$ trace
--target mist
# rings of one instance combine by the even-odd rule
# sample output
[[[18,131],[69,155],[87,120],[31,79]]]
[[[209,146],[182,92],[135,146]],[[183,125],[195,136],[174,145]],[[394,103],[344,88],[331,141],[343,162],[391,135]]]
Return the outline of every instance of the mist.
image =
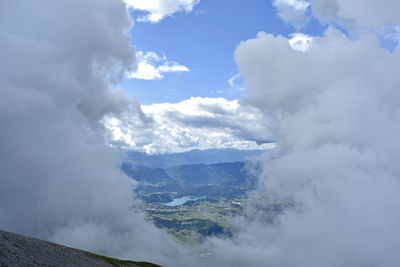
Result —
[[[129,37],[124,33],[134,25],[123,1],[107,0],[30,1],[7,0],[0,3],[0,179],[0,228],[115,257],[150,261],[168,266],[396,266],[400,261],[400,235],[398,229],[400,222],[400,144],[397,139],[400,134],[399,84],[400,54],[397,44],[391,52],[380,45],[382,26],[399,23],[394,3],[388,0],[379,13],[374,12],[374,1],[363,1],[368,8],[363,9],[357,5],[359,1],[309,1],[312,14],[323,23],[333,22],[348,31],[347,35],[331,26],[321,36],[308,39],[307,48],[300,51],[293,48],[289,38],[261,32],[254,38],[240,43],[234,53],[235,62],[245,79],[246,95],[240,104],[256,108],[262,113],[261,126],[268,124],[277,144],[276,152],[261,156],[253,163],[262,167],[257,190],[249,193],[249,206],[246,216],[236,218],[233,223],[234,234],[232,238],[210,238],[199,248],[185,248],[144,218],[133,195],[134,182],[120,171],[123,153],[106,145],[105,130],[102,121],[106,116],[117,117],[126,112],[137,115],[146,126],[151,120],[145,117],[137,101],[127,97],[115,86],[126,74],[136,70],[136,61]],[[257,196],[272,195],[277,203],[292,203],[270,221],[268,212],[254,207],[269,205]],[[290,21],[298,21],[291,12]]]
[[[122,112],[136,112],[140,118],[140,106],[135,100],[125,97],[122,90],[113,88],[115,84],[125,73],[136,69],[136,61],[129,37],[124,32],[131,28],[133,23],[124,3],[112,0],[74,1],[17,1],[12,0],[0,2],[0,120],[1,124],[0,139],[0,162],[1,176],[0,199],[0,228],[108,255],[165,263],[180,253],[175,251],[175,244],[169,236],[144,219],[143,215],[136,211],[137,201],[133,196],[134,181],[125,176],[120,169],[122,153],[105,145],[104,126],[100,123],[105,114],[116,116]]]
[[[214,260],[221,264],[236,266],[373,266],[396,266],[400,261],[400,257],[397,252],[400,248],[398,226],[400,222],[399,151],[400,118],[399,101],[399,76],[400,62],[398,46],[392,51],[383,48],[379,43],[380,33],[376,24],[366,29],[367,25],[358,28],[358,16],[364,18],[365,14],[356,14],[347,36],[333,27],[328,28],[321,37],[313,37],[311,42],[305,43],[307,49],[300,51],[291,46],[289,38],[260,32],[257,37],[241,43],[235,51],[235,59],[247,83],[246,97],[242,101],[262,110],[266,118],[276,118],[277,124],[274,129],[279,155],[265,155],[257,160],[263,169],[258,190],[250,194],[254,206],[260,205],[260,200],[251,195],[270,194],[280,203],[293,203],[269,221],[264,220],[267,213],[249,208],[251,220],[241,219],[237,221],[237,235],[231,240],[210,240],[210,251],[216,251]],[[392,21],[389,13],[386,22]],[[382,20],[382,13],[377,21]],[[218,255],[226,255],[223,259]]]

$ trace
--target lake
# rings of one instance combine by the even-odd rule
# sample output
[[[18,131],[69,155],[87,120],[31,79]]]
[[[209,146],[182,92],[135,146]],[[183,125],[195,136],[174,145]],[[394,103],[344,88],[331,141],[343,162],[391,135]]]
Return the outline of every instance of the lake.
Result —
[[[200,197],[188,196],[184,196],[180,198],[173,199],[173,201],[166,203],[163,204],[166,206],[175,206],[182,205],[187,202],[190,201],[194,201],[206,198],[204,196]]]

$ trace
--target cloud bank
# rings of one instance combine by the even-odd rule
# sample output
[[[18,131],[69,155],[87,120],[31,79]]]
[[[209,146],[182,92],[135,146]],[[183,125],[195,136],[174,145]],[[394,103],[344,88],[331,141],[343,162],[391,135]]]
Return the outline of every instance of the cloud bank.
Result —
[[[153,121],[144,125],[139,117],[128,112],[122,114],[117,117],[110,116],[104,122],[106,127],[109,131],[110,137],[114,144],[132,149],[145,151],[151,154],[158,153],[179,152],[194,149],[225,148],[250,149],[260,149],[271,148],[272,144],[265,144],[272,141],[272,137],[267,122],[261,122],[262,114],[255,108],[241,104],[238,100],[229,101],[223,98],[209,98],[194,97],[178,103],[169,103],[146,105],[141,107],[145,116]]]
[[[267,199],[250,197],[249,219],[238,219],[236,236],[230,240],[213,239],[208,242],[209,261],[227,266],[346,266],[396,266],[399,261],[400,237],[397,226],[400,222],[400,172],[399,157],[400,145],[397,139],[400,133],[399,77],[397,73],[400,68],[400,55],[398,45],[391,53],[381,47],[375,29],[395,19],[392,9],[397,7],[397,2],[388,2],[382,6],[374,1],[311,1],[311,9],[317,6],[326,9],[333,3],[341,10],[334,13],[317,13],[325,20],[339,20],[339,14],[346,14],[352,21],[349,27],[359,35],[357,39],[349,39],[336,29],[328,28],[322,37],[312,37],[312,46],[304,52],[293,48],[288,38],[261,33],[256,37],[240,44],[235,52],[235,59],[248,85],[244,102],[260,108],[267,118],[276,118],[278,123],[274,129],[276,141],[281,153],[273,157],[266,155],[258,161],[263,167],[259,187],[254,196],[273,196],[278,202],[293,203],[272,221],[265,220],[269,212]],[[375,14],[368,9],[378,8],[384,13]],[[364,25],[366,17],[371,21]]]
[[[201,0],[124,0],[127,5],[132,8],[136,10],[147,12],[148,14],[137,19],[138,22],[149,22],[156,23],[168,16],[172,16],[175,12],[190,12],[193,10],[194,6],[198,4]]]
[[[123,2],[108,0],[29,1],[7,0],[0,3],[0,120],[2,125],[0,133],[0,179],[0,228],[114,256],[167,263],[178,257],[177,245],[164,233],[146,221],[140,213],[134,212],[137,201],[133,199],[132,190],[135,183],[120,172],[121,154],[106,146],[100,121],[107,114],[116,114],[128,110],[134,111],[145,120],[137,102],[127,100],[121,91],[113,89],[109,80],[117,81],[127,72],[134,70],[136,62],[128,35],[122,34],[133,25]]]
[[[353,0],[350,1],[346,0],[272,0],[273,6],[276,7],[278,15],[285,21],[299,29],[303,27],[312,16],[319,20],[323,24],[334,24],[339,25],[356,37],[369,32],[379,33],[384,28],[389,25],[400,25],[400,18],[397,13],[400,7],[400,2],[393,0],[375,1]],[[310,12],[306,12],[309,8]]]

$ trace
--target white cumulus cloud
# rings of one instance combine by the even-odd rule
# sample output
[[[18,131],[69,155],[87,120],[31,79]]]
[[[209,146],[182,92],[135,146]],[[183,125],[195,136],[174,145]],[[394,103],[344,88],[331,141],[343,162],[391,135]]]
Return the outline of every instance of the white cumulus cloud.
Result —
[[[304,34],[300,33],[296,33],[289,36],[292,37],[288,40],[291,47],[296,51],[302,52],[306,52],[310,50],[312,47],[313,43],[313,39],[311,36]]]
[[[194,6],[198,4],[201,0],[124,0],[127,5],[133,9],[143,11],[149,13],[144,16],[138,18],[137,21],[142,22],[146,21],[156,23],[168,16],[170,16],[177,12],[190,12],[193,10]]]
[[[273,0],[273,5],[277,10],[279,16],[284,20],[289,23],[293,24],[295,27],[300,28],[305,25],[305,24],[308,20],[308,17],[306,15],[307,8],[309,7],[309,3],[305,1],[301,0]]]
[[[324,23],[329,23],[333,22],[347,28],[348,30],[358,32],[373,31],[378,32],[381,26],[387,24],[400,25],[400,17],[397,12],[400,8],[400,2],[395,0],[383,0],[379,1],[369,0],[309,0],[313,14],[317,18]]]
[[[145,115],[154,121],[145,127],[138,119],[136,113],[126,113],[118,118],[110,118],[104,122],[109,131],[111,140],[118,143],[134,149],[144,150],[149,153],[158,153],[184,151],[197,148],[201,149],[212,148],[229,148],[248,149],[265,148],[269,146],[263,143],[271,140],[267,126],[261,121],[262,117],[261,113],[256,109],[242,104],[237,100],[230,101],[223,98],[206,98],[194,97],[178,103],[172,103],[154,104],[141,107]]]
[[[293,50],[287,37],[263,34],[240,44],[235,52],[235,59],[248,84],[246,101],[262,110],[265,116],[278,118],[275,130],[277,145],[282,151],[278,157],[266,156],[259,160],[263,167],[258,190],[254,195],[272,196],[282,202],[290,203],[279,216],[272,211],[267,198],[249,199],[249,217],[238,221],[238,231],[231,240],[212,239],[210,243],[210,264],[214,260],[226,266],[366,266],[396,266],[400,260],[400,235],[397,227],[400,222],[400,144],[397,139],[400,134],[400,100],[399,84],[400,54],[398,49],[390,53],[378,44],[376,35],[367,34],[356,40],[344,37],[340,31],[330,28],[320,37],[314,37],[313,41],[318,48],[303,53]]]
[[[130,78],[148,80],[158,80],[164,78],[164,73],[189,72],[189,68],[176,62],[167,60],[166,55],[160,56],[154,52],[149,52],[137,51],[136,56],[138,62],[136,71],[128,73],[127,77]]]
[[[296,27],[300,28],[305,25],[312,15],[323,24],[337,24],[356,36],[363,33],[372,31],[376,33],[381,30],[381,26],[388,25],[400,25],[400,16],[397,15],[400,8],[400,2],[395,0],[384,0],[380,1],[370,0],[273,0],[272,4],[276,7],[278,14],[282,19]]]

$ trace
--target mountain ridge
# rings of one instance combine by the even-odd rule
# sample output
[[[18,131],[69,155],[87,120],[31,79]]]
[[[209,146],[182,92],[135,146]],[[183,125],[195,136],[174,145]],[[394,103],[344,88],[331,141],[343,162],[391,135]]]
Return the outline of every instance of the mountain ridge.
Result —
[[[144,267],[161,267],[158,265],[147,262],[140,262],[116,259],[78,249],[65,246],[50,242],[2,230],[0,230],[0,266],[84,266],[121,266]]]
[[[132,150],[126,152],[129,162],[140,165],[152,168],[168,168],[181,165],[204,164],[213,164],[225,162],[244,162],[247,158],[259,155],[267,151],[265,150],[249,150],[227,149],[210,149],[202,150],[196,149],[185,152],[173,153],[150,155],[143,152]]]

